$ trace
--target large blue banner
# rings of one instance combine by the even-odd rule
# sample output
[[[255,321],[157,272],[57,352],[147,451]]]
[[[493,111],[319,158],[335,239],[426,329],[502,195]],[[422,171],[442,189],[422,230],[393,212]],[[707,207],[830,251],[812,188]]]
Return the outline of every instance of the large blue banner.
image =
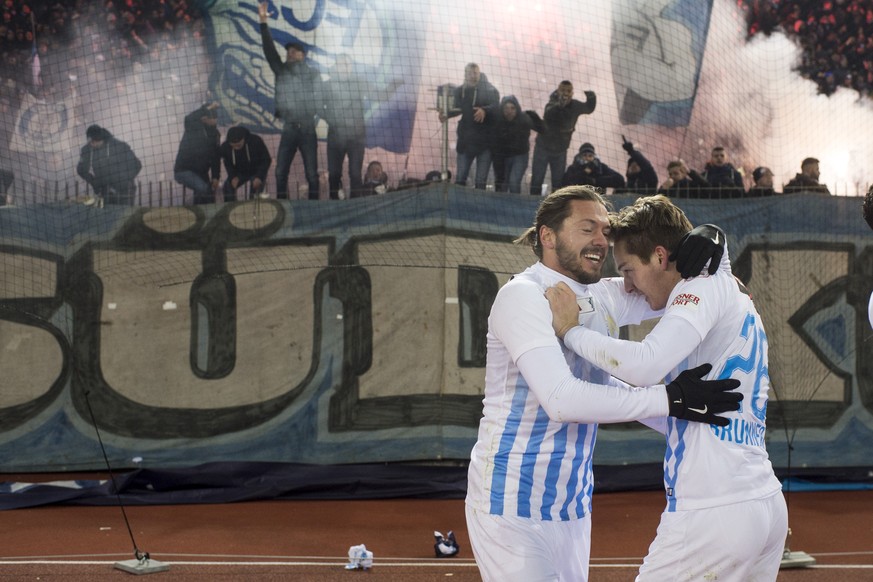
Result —
[[[4,472],[98,470],[104,468],[94,424],[99,428],[113,467],[186,467],[208,462],[282,462],[331,464],[468,459],[480,418],[488,311],[498,287],[535,260],[531,252],[510,242],[530,224],[539,199],[435,185],[350,201],[258,201],[179,208],[99,208],[60,204],[2,209],[0,213],[0,378],[0,465]],[[768,334],[773,395],[768,411],[768,448],[777,467],[787,464],[787,441],[793,442],[792,462],[798,467],[873,467],[873,361],[866,307],[873,285],[873,238],[859,215],[858,199],[796,195],[757,199],[679,201],[694,223],[716,222],[728,230],[733,270],[751,289]],[[617,425],[599,431],[598,464],[657,463],[664,451],[663,437],[639,425]],[[646,328],[630,328],[627,337],[641,337]],[[618,207],[631,198],[613,197]]]

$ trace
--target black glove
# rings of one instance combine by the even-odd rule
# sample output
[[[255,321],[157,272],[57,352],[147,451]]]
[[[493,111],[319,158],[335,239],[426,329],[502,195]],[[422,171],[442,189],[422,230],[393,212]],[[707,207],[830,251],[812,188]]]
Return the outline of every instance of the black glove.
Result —
[[[708,274],[713,275],[718,269],[725,249],[725,233],[719,227],[709,224],[705,224],[695,228],[684,236],[681,240],[678,248],[673,251],[669,257],[669,261],[676,261],[676,266],[681,275],[685,279],[698,276],[709,260]]]
[[[634,147],[633,143],[628,141],[624,141],[622,145],[622,147],[629,155],[633,153],[634,151]]]
[[[708,381],[700,379],[712,370],[711,364],[704,364],[696,368],[685,370],[672,382],[666,386],[669,403],[669,415],[677,418],[728,427],[730,420],[717,414],[727,412],[739,410],[743,394],[731,391],[741,386],[739,380],[734,379],[712,380]]]

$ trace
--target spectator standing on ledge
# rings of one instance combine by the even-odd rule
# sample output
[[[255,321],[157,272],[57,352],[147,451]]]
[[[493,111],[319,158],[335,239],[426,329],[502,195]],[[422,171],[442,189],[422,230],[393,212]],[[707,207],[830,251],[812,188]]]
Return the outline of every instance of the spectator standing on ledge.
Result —
[[[456,185],[466,185],[474,159],[476,163],[475,188],[485,190],[492,159],[491,147],[496,112],[500,102],[499,92],[488,80],[476,63],[468,63],[465,68],[465,79],[462,85],[454,89],[454,109],[446,116],[443,111],[439,112],[440,123],[445,123],[450,117],[461,116],[457,126],[457,162]]]
[[[727,154],[723,146],[717,146],[712,149],[710,161],[706,165],[702,175],[713,190],[712,195],[719,198],[741,198],[745,193],[742,175],[728,161]]]
[[[184,117],[184,131],[179,147],[174,166],[174,177],[175,181],[192,190],[194,204],[214,203],[220,176],[220,161],[219,154],[220,134],[217,128],[217,113],[218,103],[214,102],[202,106]]]
[[[250,191],[251,197],[259,195],[264,191],[267,173],[272,162],[269,152],[262,138],[244,127],[235,125],[228,130],[226,140],[220,147],[220,156],[223,161],[227,176],[223,186],[223,193],[225,202],[235,201],[236,197],[236,189],[250,182]]]
[[[532,165],[532,175],[529,193],[540,197],[547,167],[551,172],[552,189],[556,190],[561,186],[567,163],[567,151],[579,116],[592,113],[596,106],[596,94],[592,91],[585,91],[586,101],[583,103],[573,98],[574,90],[571,81],[563,80],[552,94],[545,108],[542,120],[535,112],[528,112],[534,121],[534,128],[538,133],[535,143]]]
[[[367,138],[365,117],[367,102],[385,101],[403,82],[399,79],[393,79],[383,88],[376,87],[376,84],[355,69],[355,63],[349,55],[342,54],[337,56],[329,80],[323,84],[324,98],[324,117],[329,126],[327,137],[327,156],[330,199],[339,199],[339,192],[343,185],[342,178],[344,159],[348,158],[348,187],[345,198],[357,197],[362,186],[362,170]]]
[[[86,131],[88,143],[81,148],[79,161],[77,167],[77,173],[94,189],[95,195],[101,197],[104,204],[133,205],[136,187],[133,181],[143,166],[127,143],[117,139],[106,129],[96,124],[88,127]]]
[[[757,167],[752,174],[754,185],[748,190],[747,197],[753,197],[772,196],[776,194],[773,185],[773,173],[768,167]]]
[[[366,145],[365,102],[370,84],[367,79],[354,73],[352,59],[347,55],[338,55],[330,78],[324,85],[325,107],[325,118],[329,126],[327,141],[327,153],[330,199],[339,199],[338,192],[342,184],[342,174],[344,159],[348,156],[348,169],[350,196],[362,186],[361,173]]]
[[[786,184],[783,189],[785,194],[800,193],[817,193],[830,195],[829,189],[826,185],[818,183],[820,174],[819,167],[819,160],[815,158],[810,157],[803,160],[801,166],[801,173],[796,174],[795,177]]]
[[[521,183],[529,161],[530,137],[533,122],[527,113],[523,112],[517,99],[514,95],[508,95],[501,100],[500,109],[495,113],[496,120],[493,143],[491,147],[495,178],[495,191],[502,192],[507,190],[512,193],[521,193]]]
[[[316,117],[321,109],[321,81],[318,73],[305,62],[306,51],[302,44],[292,42],[285,44],[286,60],[284,64],[275,47],[267,21],[267,2],[261,2],[258,7],[263,51],[268,63],[276,78],[275,92],[276,114],[284,122],[277,155],[276,177],[278,198],[288,198],[288,183],[290,170],[295,154],[299,149],[303,162],[309,200],[319,199],[319,183],[317,157]]]

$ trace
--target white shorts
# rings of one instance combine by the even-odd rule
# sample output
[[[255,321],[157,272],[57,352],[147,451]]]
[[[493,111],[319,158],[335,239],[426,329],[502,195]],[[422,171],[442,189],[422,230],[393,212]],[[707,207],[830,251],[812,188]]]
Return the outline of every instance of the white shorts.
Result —
[[[720,507],[663,513],[656,535],[637,577],[636,582],[654,582],[682,580],[717,580],[721,582],[772,582],[776,580],[785,546],[788,524],[786,503],[781,491],[769,497]]]
[[[492,515],[472,508],[468,505],[466,509],[467,528],[474,556],[484,582],[552,582],[556,581],[587,582],[590,553],[591,523],[590,516],[571,521],[546,521],[510,516]]]

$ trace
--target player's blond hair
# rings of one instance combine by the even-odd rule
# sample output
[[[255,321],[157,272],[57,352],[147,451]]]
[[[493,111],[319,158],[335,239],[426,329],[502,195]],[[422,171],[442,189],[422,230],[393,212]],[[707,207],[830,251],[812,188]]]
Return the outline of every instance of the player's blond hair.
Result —
[[[547,226],[556,232],[560,231],[564,221],[571,213],[570,203],[575,200],[592,201],[603,205],[608,211],[612,210],[612,205],[604,199],[598,188],[587,185],[577,185],[560,188],[544,198],[538,208],[533,225],[512,242],[521,245],[529,245],[538,258],[543,259],[543,250],[539,242],[539,234],[542,227]]]
[[[610,215],[611,240],[615,243],[623,242],[628,253],[639,257],[646,264],[654,252],[656,246],[662,246],[671,252],[678,248],[682,237],[692,229],[692,225],[682,210],[671,202],[669,198],[662,195],[640,197],[634,203]]]

